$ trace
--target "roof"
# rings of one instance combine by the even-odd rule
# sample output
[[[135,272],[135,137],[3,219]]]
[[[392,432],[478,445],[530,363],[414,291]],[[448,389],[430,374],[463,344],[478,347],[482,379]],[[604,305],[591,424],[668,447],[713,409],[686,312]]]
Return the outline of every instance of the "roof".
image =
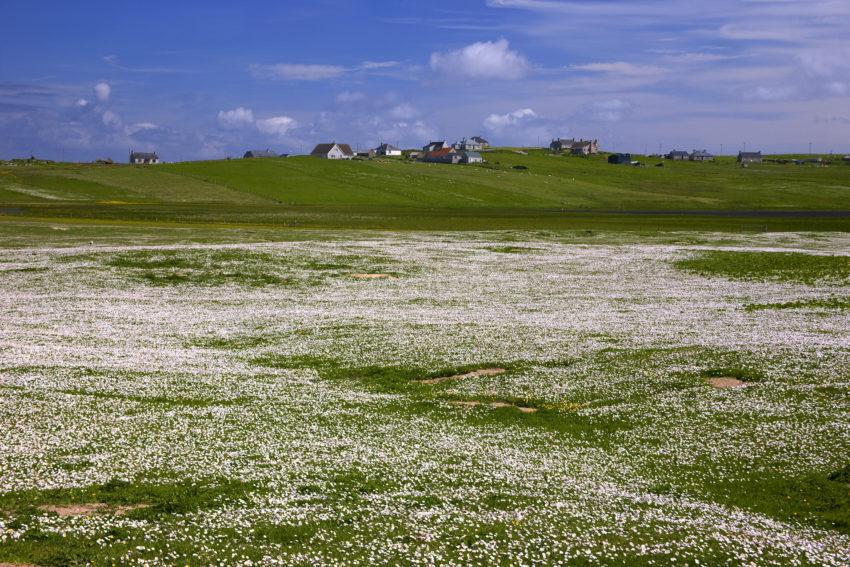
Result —
[[[243,157],[249,158],[254,157],[252,158],[273,157],[279,157],[276,153],[268,149],[264,150],[250,150],[245,153]]]
[[[351,148],[349,144],[338,144],[334,142],[330,143],[317,144],[311,153],[311,155],[326,155],[336,146],[346,155],[351,156],[355,155]]]
[[[442,148],[442,149],[429,152],[425,156],[435,158],[440,157],[445,157],[452,154],[456,153],[453,148]]]
[[[739,152],[739,157],[744,158],[751,158],[762,157],[762,155],[760,151],[758,152]]]
[[[667,155],[688,155],[688,153],[687,151],[677,150],[673,150]]]
[[[580,148],[590,146],[593,144],[590,140],[581,140],[577,142],[573,141],[572,146],[574,148]]]
[[[131,151],[130,156],[134,159],[138,158],[139,159],[158,159],[156,152],[141,152]]]
[[[467,151],[463,153],[464,156],[468,158],[480,158],[482,157],[480,153],[473,151]]]
[[[715,157],[710,153],[705,150],[694,150],[692,154],[695,157]]]
[[[479,136],[474,136],[470,139],[475,142],[481,144],[489,144],[489,142],[485,139]]]
[[[384,143],[377,147],[378,150],[393,151],[401,151],[400,148],[394,146],[390,144]]]

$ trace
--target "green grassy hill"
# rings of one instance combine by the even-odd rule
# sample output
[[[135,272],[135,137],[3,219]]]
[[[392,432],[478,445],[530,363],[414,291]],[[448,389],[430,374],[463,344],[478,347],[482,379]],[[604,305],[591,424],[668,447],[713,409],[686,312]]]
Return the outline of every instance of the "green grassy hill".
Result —
[[[707,163],[675,162],[640,158],[647,167],[609,166],[603,155],[586,158],[551,155],[538,149],[524,153],[504,148],[484,154],[489,163],[478,167],[420,163],[396,159],[342,162],[303,158],[190,162],[151,166],[66,164],[0,166],[0,214],[10,216],[268,224],[292,226],[374,228],[491,228],[560,227],[569,218],[611,222],[618,212],[629,219],[627,225],[670,224],[675,216],[680,223],[736,224],[723,215],[750,211],[764,225],[775,225],[778,217],[766,211],[833,211],[833,217],[816,221],[822,229],[850,225],[837,211],[850,211],[850,167],[839,163],[824,167],[771,164],[741,168],[730,157]],[[786,218],[781,222],[805,229],[801,214],[795,219]],[[633,219],[635,211],[667,211],[662,215],[645,215]]]

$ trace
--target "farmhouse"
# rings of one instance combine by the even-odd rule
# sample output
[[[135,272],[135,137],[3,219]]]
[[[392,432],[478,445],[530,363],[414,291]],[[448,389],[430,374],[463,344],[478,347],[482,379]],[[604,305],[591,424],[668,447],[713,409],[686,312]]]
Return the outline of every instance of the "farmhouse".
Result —
[[[761,152],[742,152],[744,151],[738,153],[737,162],[744,164],[755,163],[760,164],[763,160]]]
[[[336,160],[351,160],[355,155],[349,144],[338,144],[333,142],[331,143],[318,144],[313,150],[310,155],[317,158]]]
[[[472,151],[462,151],[461,154],[460,163],[467,164],[484,163],[484,160],[480,153]]]
[[[713,161],[715,156],[703,149],[699,151],[695,150],[690,154],[689,159],[691,161]]]
[[[421,158],[423,162],[436,163],[440,163],[455,164],[459,163],[461,159],[461,155],[457,153],[455,149],[450,147],[439,149],[428,152]]]
[[[572,155],[582,155],[584,156],[598,153],[598,141],[594,139],[595,140],[580,140],[572,144],[570,151]]]
[[[627,165],[631,164],[631,155],[628,153],[617,153],[611,154],[608,158],[608,164],[623,164]]]
[[[454,144],[453,148],[459,151],[465,150],[470,151],[480,151],[483,149],[483,145],[474,141],[474,139],[464,139]]]
[[[251,158],[267,158],[286,157],[286,153],[279,156],[274,152],[268,149],[264,150],[250,150],[246,152],[242,157],[247,159]]]
[[[685,151],[673,150],[665,156],[667,160],[679,161],[684,161],[689,159],[689,154]]]
[[[423,152],[427,153],[439,150],[450,148],[450,146],[444,141],[439,141],[435,142],[431,141],[427,145],[423,147]]]
[[[561,152],[568,151],[574,155],[589,155],[598,153],[598,140],[587,140],[563,139],[560,138],[552,140],[549,147],[552,152]]]
[[[387,143],[383,143],[374,150],[376,155],[383,156],[393,157],[402,155],[401,149]]]
[[[479,136],[473,136],[471,139],[473,142],[481,146],[482,149],[486,149],[490,147],[490,143],[485,139]]]
[[[160,162],[158,155],[154,152],[139,152],[131,151],[129,158],[129,163],[134,164],[159,164]]]

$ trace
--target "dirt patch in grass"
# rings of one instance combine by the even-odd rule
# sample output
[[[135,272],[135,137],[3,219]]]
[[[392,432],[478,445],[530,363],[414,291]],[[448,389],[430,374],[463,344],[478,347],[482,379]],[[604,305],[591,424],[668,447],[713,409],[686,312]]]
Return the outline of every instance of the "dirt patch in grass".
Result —
[[[354,274],[351,274],[351,277],[355,279],[395,279],[395,277],[389,274],[383,273],[358,273]]]
[[[63,505],[51,504],[46,504],[36,507],[42,511],[55,513],[61,517],[78,516],[90,516],[95,514],[110,513],[121,516],[133,511],[150,507],[150,504],[136,504],[120,505],[113,507],[106,503],[76,503]]]
[[[749,384],[736,378],[730,377],[711,377],[706,379],[707,383],[718,389],[730,389],[743,388],[749,386]]]
[[[4,562],[0,562],[0,567],[39,567],[34,564],[26,563],[18,563]]]
[[[484,403],[472,400],[454,400],[449,402],[451,405],[466,408],[473,408],[484,405],[485,406],[496,409],[507,408],[514,408],[523,413],[529,414],[538,412],[537,408],[516,405],[508,402],[497,401]]]
[[[507,369],[494,367],[495,368],[487,368],[479,369],[464,373],[447,376],[437,377],[419,380],[420,383],[428,385],[434,385],[450,381],[456,381],[483,376],[495,376],[507,372]]]

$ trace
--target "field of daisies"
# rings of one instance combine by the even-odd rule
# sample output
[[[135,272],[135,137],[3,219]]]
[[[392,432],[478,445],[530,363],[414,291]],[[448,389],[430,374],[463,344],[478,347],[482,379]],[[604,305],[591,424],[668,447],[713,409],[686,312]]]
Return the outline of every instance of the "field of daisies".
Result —
[[[850,235],[765,234],[736,239],[708,234],[673,242],[572,239],[552,234],[363,234],[349,239],[249,244],[31,246],[0,248],[0,564],[289,565],[465,564],[558,565],[847,565],[850,554],[850,316]]]

